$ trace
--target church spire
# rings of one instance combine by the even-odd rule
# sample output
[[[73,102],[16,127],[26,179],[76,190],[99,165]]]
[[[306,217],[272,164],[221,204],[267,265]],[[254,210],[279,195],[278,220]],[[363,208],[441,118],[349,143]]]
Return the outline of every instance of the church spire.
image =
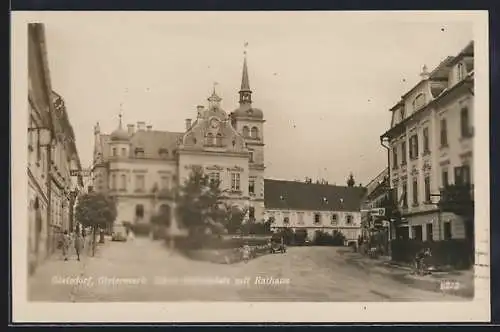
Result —
[[[240,96],[239,104],[252,104],[251,97],[252,92],[250,88],[248,71],[247,62],[247,53],[246,49],[245,49],[244,54],[244,59],[242,75],[242,77],[241,88],[239,92]],[[245,48],[247,47],[249,43],[245,43]]]

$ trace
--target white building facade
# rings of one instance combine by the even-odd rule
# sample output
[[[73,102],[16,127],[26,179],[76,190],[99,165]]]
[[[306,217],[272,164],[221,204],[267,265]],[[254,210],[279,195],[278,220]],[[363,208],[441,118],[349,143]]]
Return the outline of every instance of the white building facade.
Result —
[[[121,117],[118,128],[109,135],[103,134],[98,123],[94,129],[94,161],[92,169],[93,189],[98,192],[105,192],[116,198],[118,214],[116,221],[134,224],[148,224],[153,216],[161,209],[172,210],[175,206],[175,192],[189,177],[194,167],[200,167],[212,178],[220,180],[220,186],[227,201],[233,205],[249,208],[249,217],[261,222],[264,217],[264,161],[263,112],[252,106],[252,93],[249,83],[247,61],[245,57],[241,86],[239,107],[231,113],[226,112],[222,107],[220,98],[214,89],[207,106],[197,106],[195,119],[186,119],[185,132],[172,132],[155,130],[144,122],[138,122],[137,126],[129,124],[125,130],[122,126]]]
[[[436,205],[442,189],[454,184],[473,184],[473,141],[474,87],[474,56],[472,42],[456,56],[446,58],[439,66],[429,73],[424,66],[420,82],[404,95],[400,101],[390,110],[392,114],[391,127],[381,138],[389,147],[390,184],[396,193],[399,207],[403,218],[406,222],[396,229],[392,236],[398,238],[409,238],[424,241],[431,241],[466,238],[474,231],[470,228],[473,223],[466,221],[462,216],[449,212],[442,212]]]
[[[274,222],[271,226],[273,230],[289,228],[294,231],[301,230],[306,230],[308,239],[313,241],[316,231],[322,231],[333,235],[335,231],[340,232],[345,236],[347,241],[356,241],[361,233],[361,205],[366,188],[358,187],[347,187],[324,184],[265,179],[266,194],[265,199],[266,215],[273,218]]]

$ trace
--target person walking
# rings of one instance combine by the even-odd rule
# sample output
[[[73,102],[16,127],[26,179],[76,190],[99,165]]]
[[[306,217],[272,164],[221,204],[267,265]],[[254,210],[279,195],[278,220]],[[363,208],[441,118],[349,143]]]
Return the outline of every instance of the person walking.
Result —
[[[70,237],[67,230],[65,230],[62,235],[61,240],[61,247],[64,261],[68,261],[68,255],[70,244]]]
[[[84,240],[82,236],[81,232],[75,232],[74,239],[74,246],[77,257],[77,260],[80,261],[80,252],[84,245],[83,242]]]

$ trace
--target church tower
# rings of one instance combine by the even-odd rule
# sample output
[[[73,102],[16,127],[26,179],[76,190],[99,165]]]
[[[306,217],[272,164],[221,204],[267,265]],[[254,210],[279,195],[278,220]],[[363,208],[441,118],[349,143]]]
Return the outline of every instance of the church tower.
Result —
[[[252,107],[252,91],[250,87],[249,76],[246,52],[245,53],[242,74],[241,86],[239,92],[239,107],[235,111],[231,113],[231,121],[233,126],[244,138],[246,145],[249,150],[249,167],[250,171],[249,186],[249,190],[251,201],[254,211],[250,211],[250,218],[253,214],[256,221],[262,221],[264,214],[264,172],[265,168],[264,163],[264,124],[265,122],[262,110]]]

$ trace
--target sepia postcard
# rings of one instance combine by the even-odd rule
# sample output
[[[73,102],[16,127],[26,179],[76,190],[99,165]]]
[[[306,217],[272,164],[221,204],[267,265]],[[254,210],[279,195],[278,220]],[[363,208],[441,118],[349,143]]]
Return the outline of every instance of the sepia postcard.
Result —
[[[39,12],[12,12],[12,221],[12,302],[14,322],[352,322],[477,322],[490,320],[489,201],[489,114],[488,15],[483,11],[371,12]]]

